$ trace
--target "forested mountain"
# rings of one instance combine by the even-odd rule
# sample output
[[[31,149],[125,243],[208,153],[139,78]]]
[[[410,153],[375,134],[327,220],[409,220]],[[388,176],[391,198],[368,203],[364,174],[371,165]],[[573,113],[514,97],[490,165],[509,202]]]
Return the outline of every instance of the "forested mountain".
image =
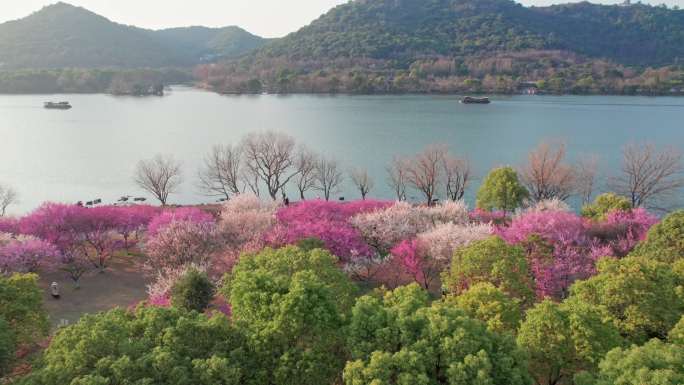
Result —
[[[277,56],[283,55],[296,59],[318,58],[367,57],[375,59],[410,60],[428,55],[457,56],[530,49],[559,49],[593,57],[610,59],[622,64],[660,65],[673,63],[677,58],[684,58],[684,11],[637,4],[629,6],[609,6],[586,3],[569,4],[546,7],[525,7],[511,0],[356,0],[335,8],[308,26],[270,45],[262,51],[262,55]]]
[[[203,58],[230,57],[243,54],[262,45],[266,41],[237,27],[229,27],[217,29],[200,27],[182,28],[154,31],[118,24],[85,9],[62,3],[58,3],[47,7],[25,18],[0,24],[0,70],[79,67],[77,68],[127,68],[191,66],[201,62]]]
[[[340,92],[363,93],[434,92],[457,93],[461,92],[516,93],[534,83],[538,91],[558,93],[684,94],[684,72],[680,60],[684,59],[684,11],[640,4],[598,5],[585,2],[545,7],[525,7],[511,0],[355,0],[336,7],[307,26],[238,60],[227,61],[221,66],[206,66],[197,72],[208,87],[224,92],[256,92],[264,88],[272,92]]]

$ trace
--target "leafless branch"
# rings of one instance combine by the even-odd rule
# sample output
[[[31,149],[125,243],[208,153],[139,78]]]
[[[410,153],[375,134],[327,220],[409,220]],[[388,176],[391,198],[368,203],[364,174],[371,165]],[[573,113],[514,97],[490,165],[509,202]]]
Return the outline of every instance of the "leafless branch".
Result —
[[[135,183],[142,189],[147,191],[153,195],[160,201],[162,205],[166,205],[169,194],[175,193],[182,182],[181,169],[181,165],[171,156],[158,155],[153,158],[148,160],[142,160],[138,163],[134,179]]]
[[[331,194],[337,192],[343,180],[343,176],[339,166],[336,160],[323,157],[321,157],[316,164],[316,189],[322,191],[327,202],[330,198]]]
[[[5,215],[7,208],[13,204],[18,203],[18,195],[16,191],[12,187],[8,186],[0,185],[0,217]]]
[[[546,143],[541,143],[536,149],[530,152],[527,164],[520,169],[520,175],[523,182],[530,192],[531,200],[538,201],[552,199],[566,200],[572,195],[576,188],[576,177],[574,168],[564,162],[566,153],[564,143],[553,145]]]
[[[211,196],[217,196],[229,199],[234,195],[240,194],[243,190],[240,185],[242,184],[241,175],[241,160],[242,152],[239,146],[226,145],[224,146],[216,145],[211,151],[204,160],[204,165],[200,170],[198,174],[200,187],[205,193]]]
[[[243,140],[242,144],[245,166],[245,171],[249,177],[247,178],[250,182],[256,180],[265,184],[272,199],[276,200],[278,192],[292,179],[296,176],[299,172],[295,166],[295,141],[291,136],[281,133],[271,131],[267,132],[250,134]],[[250,183],[250,187],[254,190],[257,186]]]
[[[367,169],[359,169],[355,168],[350,171],[350,176],[353,183],[361,195],[363,200],[365,200],[367,196],[374,186],[374,181],[369,175]]]
[[[672,204],[674,199],[681,191],[684,186],[684,168],[682,164],[682,152],[674,148],[666,148],[660,151],[652,144],[633,144],[625,147],[623,151],[623,163],[620,175],[611,180],[611,187],[616,193],[626,196],[631,202],[634,207],[644,207],[652,209],[667,211]]]

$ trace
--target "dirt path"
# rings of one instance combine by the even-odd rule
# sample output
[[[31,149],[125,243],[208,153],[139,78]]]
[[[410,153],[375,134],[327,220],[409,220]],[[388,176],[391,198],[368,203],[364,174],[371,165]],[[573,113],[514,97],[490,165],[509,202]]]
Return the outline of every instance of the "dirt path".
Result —
[[[44,292],[45,305],[50,317],[50,322],[53,329],[60,325],[71,324],[77,321],[83,315],[87,313],[97,313],[117,307],[128,307],[146,298],[146,286],[148,281],[134,257],[125,256],[112,261],[110,266],[104,274],[93,271],[87,273],[81,279],[81,288],[77,290],[65,272],[60,271],[43,273],[40,276],[40,284]],[[58,301],[53,299],[49,292],[49,286],[54,280],[59,284],[61,297]]]

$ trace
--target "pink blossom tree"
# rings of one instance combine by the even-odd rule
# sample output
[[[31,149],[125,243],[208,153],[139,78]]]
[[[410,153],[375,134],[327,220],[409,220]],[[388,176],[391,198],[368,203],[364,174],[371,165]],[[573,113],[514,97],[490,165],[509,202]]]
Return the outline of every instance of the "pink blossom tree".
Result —
[[[0,274],[17,273],[33,273],[38,272],[41,268],[50,267],[56,263],[59,253],[56,247],[47,242],[34,237],[21,235],[17,236],[4,233],[0,233]]]
[[[176,269],[192,263],[202,265],[208,263],[213,253],[220,248],[220,240],[215,223],[187,220],[178,220],[170,223],[148,237],[144,250],[147,256],[147,266],[158,272],[167,269]]]
[[[364,200],[345,203],[316,200],[311,200],[297,203],[280,209],[276,214],[277,224],[268,240],[275,246],[294,244],[306,238],[317,238],[324,242],[326,248],[346,263],[358,257],[372,257],[374,253],[364,240],[361,234],[350,222],[350,218],[360,213],[372,212],[391,205],[391,203],[382,201]]]
[[[521,244],[527,249],[528,263],[535,279],[537,295],[541,298],[549,297],[559,299],[565,298],[568,293],[568,288],[575,280],[587,278],[595,273],[595,265],[596,259],[591,250],[591,239],[587,234],[585,224],[581,217],[567,211],[529,211],[516,216],[508,227],[499,227],[496,232],[510,244]]]
[[[116,216],[115,221],[115,230],[123,239],[123,246],[126,251],[132,246],[140,240],[140,236],[148,227],[151,221],[159,212],[158,208],[148,205],[132,205],[118,208],[115,212]]]
[[[198,208],[192,207],[181,207],[183,208],[167,209],[163,211],[149,220],[149,224],[147,230],[149,236],[153,236],[166,226],[175,221],[183,221],[187,220],[196,223],[214,223],[215,221],[214,217],[209,213]]]

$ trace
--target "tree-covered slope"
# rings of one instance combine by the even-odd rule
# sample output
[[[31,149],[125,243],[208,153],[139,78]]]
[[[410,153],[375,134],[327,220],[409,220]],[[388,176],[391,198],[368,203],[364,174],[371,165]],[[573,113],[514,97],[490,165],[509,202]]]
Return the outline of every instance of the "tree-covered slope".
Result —
[[[264,56],[285,56],[297,60],[316,58],[366,57],[375,59],[407,61],[426,56],[464,56],[504,51],[517,51],[531,49],[561,49],[588,56],[605,58],[624,64],[655,64],[672,63],[679,57],[684,57],[684,11],[640,5],[626,7],[594,5],[587,3],[546,7],[525,7],[510,0],[356,0],[337,7],[299,31],[269,45],[260,54]]]
[[[53,68],[77,67],[82,68],[121,67],[129,68],[150,67],[190,66],[200,62],[203,57],[230,56],[240,55],[263,44],[262,39],[236,27],[216,29],[196,27],[154,31],[118,24],[85,9],[62,3],[58,3],[47,7],[25,18],[0,24],[0,69]]]

